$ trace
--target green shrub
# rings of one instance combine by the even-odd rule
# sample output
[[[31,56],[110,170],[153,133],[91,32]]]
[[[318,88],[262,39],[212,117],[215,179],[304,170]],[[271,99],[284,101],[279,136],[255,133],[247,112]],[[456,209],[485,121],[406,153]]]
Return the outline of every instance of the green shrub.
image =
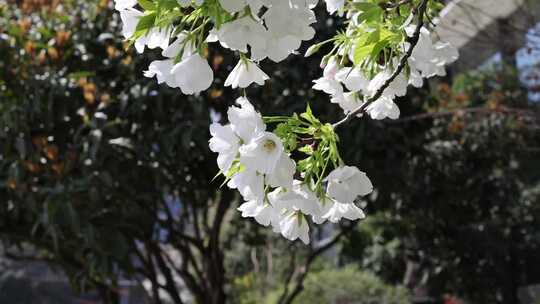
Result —
[[[342,268],[326,269],[316,273],[310,274],[306,280],[304,290],[295,302],[297,304],[329,303],[344,304],[403,304],[410,303],[408,290],[400,286],[390,286],[386,284],[379,278],[371,273],[359,270],[356,266],[350,265]]]

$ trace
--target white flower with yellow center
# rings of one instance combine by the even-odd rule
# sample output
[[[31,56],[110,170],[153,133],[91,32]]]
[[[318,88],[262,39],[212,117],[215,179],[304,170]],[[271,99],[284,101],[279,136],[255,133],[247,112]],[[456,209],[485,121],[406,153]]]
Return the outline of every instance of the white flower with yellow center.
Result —
[[[272,174],[284,151],[282,143],[279,137],[277,137],[274,133],[268,132],[263,132],[262,134],[255,138],[247,144],[240,147],[239,151],[240,153],[240,162],[247,167],[246,168],[255,170],[263,174]]]

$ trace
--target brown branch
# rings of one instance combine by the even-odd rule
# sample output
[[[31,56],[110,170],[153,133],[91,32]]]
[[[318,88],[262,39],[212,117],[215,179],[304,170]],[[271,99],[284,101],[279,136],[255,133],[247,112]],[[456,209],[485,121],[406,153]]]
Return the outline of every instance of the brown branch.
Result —
[[[301,272],[297,278],[295,286],[293,290],[283,301],[279,302],[281,304],[291,304],[294,300],[304,289],[304,285],[303,285],[311,266],[315,259],[338,243],[341,239],[344,236],[348,233],[351,232],[356,225],[357,221],[345,227],[342,227],[341,232],[332,238],[329,242],[322,246],[311,252],[306,261]]]
[[[406,65],[408,60],[411,56],[413,51],[417,44],[419,40],[420,32],[424,24],[424,16],[426,12],[427,8],[427,4],[429,0],[423,0],[420,4],[416,9],[418,17],[418,23],[416,27],[413,35],[410,39],[410,46],[406,53],[401,59],[399,64],[396,69],[393,73],[375,93],[375,94],[362,104],[354,110],[350,112],[341,120],[333,124],[334,129],[347,122],[357,115],[365,111],[367,107],[377,100],[381,97],[383,93],[401,72],[402,72]]]
[[[289,271],[285,279],[284,285],[284,289],[278,301],[278,303],[283,303],[283,302],[286,298],[288,296],[290,283],[296,271],[296,250],[293,250],[291,256],[288,269],[289,269]]]
[[[175,280],[173,276],[170,268],[167,264],[163,258],[162,253],[163,249],[158,245],[153,243],[151,245],[151,249],[154,253],[154,256],[157,262],[157,264],[166,281],[164,288],[168,293],[176,304],[184,304],[177,289]]]

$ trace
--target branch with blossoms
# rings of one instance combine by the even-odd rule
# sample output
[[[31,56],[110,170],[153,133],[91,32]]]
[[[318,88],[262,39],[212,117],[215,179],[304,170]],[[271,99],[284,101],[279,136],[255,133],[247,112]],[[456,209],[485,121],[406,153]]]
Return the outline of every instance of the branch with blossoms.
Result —
[[[424,15],[427,8],[428,0],[423,0],[417,9],[418,22],[410,40],[410,44],[405,55],[401,59],[398,66],[391,75],[379,88],[375,93],[357,108],[351,111],[341,120],[333,124],[333,127],[336,128],[350,120],[355,116],[360,115],[373,103],[383,96],[384,92],[401,73],[406,66],[410,57],[411,57],[414,49],[419,41],[420,35],[424,22]],[[407,2],[403,1],[401,5]]]
[[[333,124],[320,121],[308,106],[305,112],[288,116],[265,117],[255,109],[246,96],[241,97],[227,110],[228,124],[213,123],[210,127],[210,149],[218,154],[217,163],[224,180],[223,185],[239,191],[245,201],[238,209],[243,217],[251,217],[264,226],[271,226],[273,231],[292,241],[299,239],[307,245],[310,241],[310,226],[326,222],[339,223],[342,219],[355,220],[365,218],[364,212],[356,205],[357,200],[373,191],[373,186],[366,174],[355,167],[346,165],[339,154],[339,139],[336,128],[358,116],[368,115],[373,119],[399,119],[400,109],[393,101],[395,97],[406,95],[408,84],[418,87],[423,85],[424,78],[445,74],[445,66],[458,58],[457,50],[447,43],[433,40],[429,26],[424,23],[424,18],[440,9],[435,1],[413,0],[382,2],[375,0],[325,0],[327,12],[343,17],[346,28],[327,40],[313,45],[307,50],[306,57],[330,46],[331,50],[322,58],[323,76],[314,81],[313,89],[327,93],[331,102],[344,109],[345,118]],[[209,43],[219,43],[222,47],[238,53],[240,60],[225,81],[225,86],[242,89],[254,84],[262,85],[270,78],[257,64],[264,60],[279,62],[296,52],[302,43],[316,36],[312,25],[316,20],[313,10],[319,0],[115,0],[123,22],[123,34],[141,54],[145,48],[161,48],[163,59],[152,62],[144,73],[145,77],[156,77],[158,82],[180,90],[185,94],[196,94],[208,88],[213,81],[213,72],[205,58]]]

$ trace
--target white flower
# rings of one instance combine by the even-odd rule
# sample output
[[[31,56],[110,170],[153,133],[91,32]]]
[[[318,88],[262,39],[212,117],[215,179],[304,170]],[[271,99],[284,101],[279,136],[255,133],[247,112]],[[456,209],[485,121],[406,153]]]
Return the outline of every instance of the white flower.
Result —
[[[247,144],[240,147],[240,162],[249,169],[253,169],[263,174],[272,174],[284,151],[282,143],[279,137],[277,137],[274,133],[268,132],[263,132]]]
[[[179,87],[184,94],[194,94],[207,89],[212,84],[213,78],[213,72],[207,61],[198,54],[193,54],[182,60],[173,67],[171,72],[174,76],[175,85],[172,87]]]
[[[135,32],[138,23],[140,18],[143,16],[143,13],[135,9],[125,9],[120,11],[120,15],[122,22],[122,35],[123,35],[125,39],[128,39],[132,37]]]
[[[363,91],[368,87],[369,81],[362,73],[359,68],[355,68],[347,67],[341,69],[336,73],[335,78],[339,81],[343,83],[348,90],[355,92]]]
[[[166,82],[170,86],[175,86],[174,78],[171,72],[175,62],[171,59],[167,60],[156,60],[151,62],[149,66],[147,71],[144,71],[144,76],[150,78],[156,76],[159,84]]]
[[[148,48],[152,49],[157,48],[166,49],[169,45],[169,41],[171,37],[172,31],[173,33],[172,28],[165,27],[161,28],[157,28],[155,27],[150,30],[147,34],[147,40],[146,45],[147,43]]]
[[[254,82],[262,86],[266,80],[269,79],[268,75],[263,72],[256,64],[249,60],[240,60],[232,71],[227,78],[224,85],[226,86],[230,86],[233,88],[245,88]]]
[[[309,244],[309,227],[307,221],[301,213],[297,212],[294,212],[284,218],[280,222],[280,226],[281,234],[286,238],[292,241],[296,240],[296,239],[300,238],[305,245]]]
[[[327,179],[328,183],[327,188],[327,195],[331,198],[342,204],[351,204],[359,196],[365,196],[373,191],[373,186],[371,182],[364,172],[360,171],[357,167],[349,166],[345,166],[334,169],[328,176]]]
[[[138,38],[135,42],[135,47],[138,53],[143,53],[146,45],[151,49],[159,47],[159,48],[166,49],[169,44],[170,36],[172,33],[172,29],[166,28],[152,28],[147,34]],[[124,36],[127,38],[132,36],[136,28],[138,21],[142,14],[134,9],[127,10],[121,11],[121,18],[124,14],[123,20],[126,19],[123,22],[124,26],[123,31]]]
[[[339,65],[336,59],[333,56],[328,62],[328,64],[324,68],[323,75],[324,76],[320,78],[313,81],[314,82],[313,89],[325,92],[327,94],[334,96],[339,95],[343,93],[343,87],[336,78],[336,76],[339,70]]]
[[[410,71],[409,79],[408,83],[417,88],[421,88],[423,85],[424,81],[422,76],[420,72],[416,69],[411,66]]]
[[[442,66],[447,65],[454,62],[458,59],[459,55],[458,49],[449,43],[445,42],[438,41],[440,42],[435,43],[434,47],[435,53],[435,60],[437,64],[438,65]]]
[[[162,52],[162,56],[170,58],[175,58],[183,49],[182,60],[190,56],[196,52],[196,47],[190,42],[184,41],[187,37],[186,33],[182,32],[183,33],[178,34],[176,40],[165,48]]]
[[[119,11],[130,8],[132,8],[137,4],[137,0],[116,0],[114,1],[115,5],[115,9]]]
[[[223,126],[217,123],[213,123],[210,127],[210,132],[212,137],[209,141],[209,146],[211,151],[219,153],[217,160],[218,166],[223,172],[227,172],[235,158],[237,157],[240,140],[236,135],[232,129],[231,125]]]
[[[324,77],[319,78],[313,81],[315,83],[312,88],[316,90],[319,90],[324,92],[330,95],[337,95],[343,93],[343,88],[340,82],[337,81],[333,79]]]
[[[279,210],[298,211],[306,215],[311,215],[315,223],[319,224],[325,221],[321,217],[325,212],[325,208],[316,195],[307,185],[299,181],[295,180],[292,190],[290,189],[279,188],[268,194],[268,199],[273,206]]]
[[[335,79],[335,77],[338,72],[340,68],[339,64],[336,58],[335,57],[331,57],[328,62],[324,68],[323,73],[323,77],[331,79]]]
[[[353,203],[345,204],[334,201],[330,202],[331,206],[328,210],[321,218],[328,219],[330,222],[335,223],[339,222],[343,218],[351,220],[363,219],[365,216],[364,212]]]
[[[315,32],[310,25],[316,21],[314,13],[306,6],[306,1],[272,1],[269,8],[262,17],[268,29],[266,38],[267,40],[265,51],[258,51],[252,54],[252,59],[261,60],[267,57],[276,62],[282,61],[291,53],[297,50],[300,46],[303,40],[309,40],[313,38]]]
[[[296,171],[296,166],[294,162],[286,153],[282,153],[282,154],[276,165],[275,169],[271,173],[267,175],[267,182],[270,186],[275,187],[282,187],[287,189],[291,189],[293,185],[293,181],[294,175]]]
[[[327,11],[331,14],[339,10],[344,7],[345,0],[325,0],[327,8]]]
[[[419,40],[412,53],[408,61],[411,70],[417,69],[422,76],[428,78],[436,75],[440,76],[444,76],[446,73],[444,66],[456,61],[459,55],[457,49],[448,43],[442,42],[440,41],[434,44],[431,38],[431,34],[424,26],[420,32]],[[415,26],[411,25],[406,28],[407,33],[411,38],[414,33]],[[409,48],[411,44],[407,43],[404,43],[404,48]],[[414,85],[418,85],[420,80],[416,79],[414,80]]]
[[[241,97],[236,100],[236,103],[240,105],[240,107],[231,106],[227,112],[229,121],[235,133],[242,139],[244,143],[248,143],[255,137],[259,136],[266,128],[261,116],[254,108],[248,100],[244,97]]]
[[[294,36],[289,35],[283,36],[279,33],[273,31],[269,31],[267,37],[267,45],[266,49],[262,50],[256,50],[256,53],[252,48],[252,54],[251,58],[255,60],[261,60],[267,57],[275,62],[280,62],[285,59],[293,52],[301,46],[301,40]]]
[[[402,72],[389,84],[389,86],[384,90],[383,95],[393,99],[396,96],[402,96],[406,95],[407,90],[408,82],[406,78]],[[376,75],[369,83],[366,89],[367,91],[367,95],[372,96],[375,94],[392,75],[394,71],[389,68],[387,68]]]
[[[257,199],[261,200],[264,196],[264,176],[258,173],[254,170],[246,169],[243,171],[235,174],[227,184],[229,188],[238,190],[245,200],[250,200]]]
[[[264,203],[260,200],[255,199],[246,202],[239,206],[237,210],[242,211],[242,217],[252,217],[260,224],[264,226],[268,226],[271,224],[276,227],[279,227],[280,215],[278,210],[277,210],[271,205],[267,203]]]
[[[266,25],[270,31],[283,37],[286,36],[293,36],[301,40],[309,40],[313,38],[315,32],[309,24],[316,22],[315,13],[305,6],[301,5],[295,5],[287,1],[276,1],[263,16]]]
[[[358,98],[358,93],[354,92],[346,92],[348,93],[338,94],[336,95],[331,98],[331,103],[336,103],[343,109],[345,114],[349,114],[348,113],[353,111],[359,107],[362,103],[362,102],[363,101]],[[362,113],[360,113],[356,116],[362,116]]]
[[[381,97],[369,105],[367,106],[366,110],[372,119],[381,120],[386,118],[395,119],[399,118],[400,114],[399,107],[394,103],[392,99],[386,96],[381,96]]]
[[[240,18],[224,24],[214,33],[222,46],[233,50],[237,50],[245,54],[248,50],[246,46],[250,45],[252,53],[259,53],[266,48],[267,39],[266,38],[266,29],[261,23],[256,21],[250,16],[245,16],[247,17]]]

